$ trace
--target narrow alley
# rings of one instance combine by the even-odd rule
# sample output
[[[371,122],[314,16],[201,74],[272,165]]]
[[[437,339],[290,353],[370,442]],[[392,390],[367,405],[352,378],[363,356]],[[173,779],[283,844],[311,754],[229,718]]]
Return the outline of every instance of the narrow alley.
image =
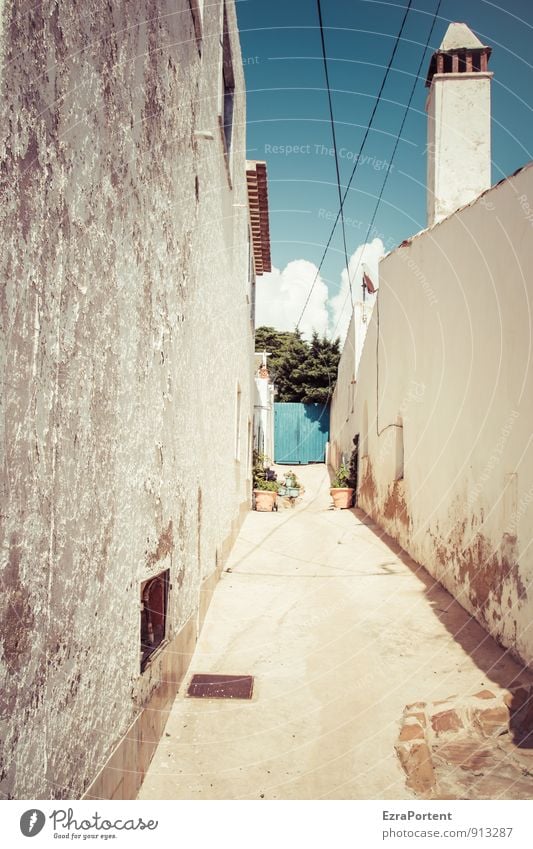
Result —
[[[0,802],[5,802],[6,843],[16,847],[42,832],[40,848],[59,839],[120,839],[164,846],[178,839],[233,849],[251,834],[257,849],[268,849],[280,839],[312,849],[355,839],[366,849],[391,840],[499,840],[523,849],[530,818],[524,804],[518,819],[506,802],[533,801],[533,125],[532,3],[295,0],[91,0],[87,3],[0,3],[1,219],[0,280]],[[228,827],[220,803],[257,800],[257,806],[232,806]]]
[[[329,494],[329,477],[325,465],[313,465],[297,469],[306,491],[299,507],[270,514],[249,512],[218,585],[190,667],[170,713],[168,723],[138,796],[143,799],[413,799],[395,750],[405,705],[439,700],[528,683],[517,663],[494,642],[445,590],[413,562],[359,510],[333,511]],[[229,701],[188,698],[186,692],[192,673],[252,674],[255,679],[252,701]]]

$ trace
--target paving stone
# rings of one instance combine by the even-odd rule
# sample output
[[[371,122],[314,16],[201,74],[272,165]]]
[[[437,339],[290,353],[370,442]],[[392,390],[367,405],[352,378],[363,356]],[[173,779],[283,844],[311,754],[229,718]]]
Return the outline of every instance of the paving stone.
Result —
[[[433,729],[438,736],[444,733],[457,731],[465,727],[456,710],[448,710],[434,714],[431,718],[431,724]]]
[[[479,772],[497,764],[497,757],[491,749],[482,747],[478,738],[459,740],[439,745],[435,753],[435,758],[460,767],[463,769]]]
[[[424,728],[417,722],[412,723],[404,723],[401,729],[399,739],[401,743],[415,739],[425,740]]]
[[[429,747],[425,742],[400,743],[397,747],[398,755],[407,777],[406,783],[408,787],[416,793],[425,797],[432,796],[435,790],[435,774]]]
[[[533,799],[533,688],[519,687],[516,691],[496,694],[486,688],[460,701],[455,697],[428,704],[416,703],[424,708],[417,711],[415,705],[406,707],[397,752],[406,775],[406,783],[419,797],[443,799]],[[429,724],[422,722],[428,714]],[[525,739],[529,741],[521,746],[520,741]]]
[[[508,708],[503,705],[499,707],[480,709],[476,709],[472,711],[473,721],[484,736],[498,736],[508,731],[509,723],[509,713]]]
[[[496,698],[495,694],[488,690],[485,689],[475,694],[474,698],[486,700],[489,699],[494,699]]]

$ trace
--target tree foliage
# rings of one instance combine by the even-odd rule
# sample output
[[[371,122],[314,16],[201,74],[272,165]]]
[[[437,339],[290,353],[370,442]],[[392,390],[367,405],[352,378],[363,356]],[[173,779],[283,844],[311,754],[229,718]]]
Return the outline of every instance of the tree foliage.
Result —
[[[276,400],[286,402],[321,403],[325,404],[329,402],[336,382],[338,365],[340,358],[340,339],[330,340],[314,331],[311,342],[304,341],[299,331],[279,331],[271,327],[262,327],[256,330],[255,350],[260,351],[267,350],[271,355],[268,359],[268,366],[271,377],[277,388]]]

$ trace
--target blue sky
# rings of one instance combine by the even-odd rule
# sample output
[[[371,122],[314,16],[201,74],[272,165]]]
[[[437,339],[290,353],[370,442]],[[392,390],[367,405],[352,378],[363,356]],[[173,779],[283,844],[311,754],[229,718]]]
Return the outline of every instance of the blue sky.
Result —
[[[237,9],[247,90],[248,158],[264,159],[268,162],[272,256],[274,265],[282,270],[289,262],[301,259],[318,264],[338,206],[334,159],[315,0],[239,0]],[[483,42],[494,48],[489,67],[494,73],[492,88],[492,176],[495,183],[533,158],[533,68],[531,64],[533,37],[533,1],[509,0],[504,5],[486,0],[443,0],[412,104],[374,226],[388,248],[426,225],[426,117],[424,109],[427,92],[424,83],[430,55],[440,44],[450,21],[465,21]],[[343,184],[349,177],[408,0],[321,0]],[[389,166],[392,150],[438,0],[414,0],[378,112],[345,206],[349,256],[363,242],[379,189]],[[344,262],[340,225],[323,268],[323,277],[331,298],[339,289]]]

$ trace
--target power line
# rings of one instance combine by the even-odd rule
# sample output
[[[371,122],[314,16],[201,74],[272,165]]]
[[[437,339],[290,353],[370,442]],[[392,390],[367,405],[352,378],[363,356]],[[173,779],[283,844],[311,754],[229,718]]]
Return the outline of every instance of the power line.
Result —
[[[408,100],[390,159],[390,165],[386,172],[373,212],[366,234],[365,239],[363,244],[367,245],[383,195],[391,169],[390,166],[394,159],[409,112],[424,61],[442,2],[442,0],[438,0],[438,3],[434,13],[431,25],[421,57]],[[339,318],[332,335],[334,336],[343,314],[347,299],[345,298],[343,305],[339,314]],[[362,257],[362,253],[360,254],[354,274],[354,278],[359,267]]]
[[[317,6],[320,30],[322,53],[325,77],[327,89],[331,128],[334,150],[337,181],[337,185],[341,217],[342,232],[344,252],[348,277],[349,291],[352,309],[353,309],[353,296],[349,268],[344,215],[338,153],[337,147],[335,125],[333,113],[332,98],[330,85],[326,50],[321,7],[321,0],[317,0]]]
[[[399,45],[408,14],[412,4],[412,0],[408,0],[402,21],[378,94],[368,123],[363,138],[349,181],[341,201],[339,210],[336,217],[316,273],[305,302],[296,326],[297,331],[309,302],[313,290],[319,275],[330,245],[349,190],[361,158],[361,155],[372,125],[391,67]]]

